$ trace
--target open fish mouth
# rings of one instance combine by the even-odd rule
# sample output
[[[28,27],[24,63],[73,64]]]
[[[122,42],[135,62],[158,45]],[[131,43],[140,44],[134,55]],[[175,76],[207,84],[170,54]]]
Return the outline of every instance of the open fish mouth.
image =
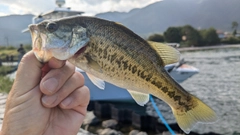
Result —
[[[79,29],[75,30],[74,30],[70,33],[65,33],[69,35],[68,36],[65,40],[53,35],[54,34],[49,35],[47,31],[41,29],[39,25],[34,24],[29,26],[30,31],[32,38],[32,48],[38,60],[43,63],[48,61],[53,57],[60,60],[66,60],[75,55],[75,54],[79,54],[82,50],[83,51],[88,42],[90,40],[89,39],[86,34],[86,30],[80,27]]]
[[[33,25],[35,24],[29,26],[29,27],[32,39],[32,50],[33,50],[35,55],[40,62],[46,62],[50,60],[53,56],[51,52],[52,51],[47,50],[45,46],[46,44],[46,35],[42,34],[38,28],[37,25]]]

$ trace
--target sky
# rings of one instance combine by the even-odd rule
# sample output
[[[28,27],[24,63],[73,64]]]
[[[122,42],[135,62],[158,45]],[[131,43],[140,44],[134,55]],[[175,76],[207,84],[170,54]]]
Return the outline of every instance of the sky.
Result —
[[[83,15],[94,15],[98,13],[101,13],[111,11],[127,12],[134,8],[141,8],[158,1],[161,1],[159,0],[66,0],[66,4],[63,6],[67,7],[71,7],[72,10],[82,11],[86,13]],[[53,9],[56,7],[55,0],[0,0],[0,16],[4,16],[12,14],[31,14],[38,15],[42,13]]]

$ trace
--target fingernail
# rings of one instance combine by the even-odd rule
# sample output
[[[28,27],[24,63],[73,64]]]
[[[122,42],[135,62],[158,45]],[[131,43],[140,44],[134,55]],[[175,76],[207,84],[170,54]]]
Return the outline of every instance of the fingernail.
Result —
[[[58,85],[58,82],[55,78],[51,78],[49,79],[44,82],[43,83],[43,87],[51,93],[52,93],[56,90]]]
[[[56,101],[57,97],[55,96],[43,96],[42,98],[42,102],[46,105],[51,105]]]
[[[71,104],[72,100],[72,99],[73,98],[70,97],[66,98],[63,102],[62,100],[62,104],[65,108],[66,107]]]

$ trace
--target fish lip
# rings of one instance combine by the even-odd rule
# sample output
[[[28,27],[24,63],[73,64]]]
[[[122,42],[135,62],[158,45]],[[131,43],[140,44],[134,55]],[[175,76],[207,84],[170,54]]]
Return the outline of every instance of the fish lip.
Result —
[[[32,49],[36,57],[40,62],[44,63],[48,61],[52,56],[52,54],[46,50],[44,48],[45,40],[46,39],[42,37],[45,36],[41,34],[40,29],[39,29],[37,24],[32,24],[27,27],[29,28],[32,39]],[[40,43],[37,42],[41,41],[40,42]]]

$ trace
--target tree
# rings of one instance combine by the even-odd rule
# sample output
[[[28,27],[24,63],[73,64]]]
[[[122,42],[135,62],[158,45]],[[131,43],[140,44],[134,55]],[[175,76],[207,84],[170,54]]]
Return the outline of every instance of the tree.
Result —
[[[150,35],[147,40],[151,41],[160,42],[164,42],[164,36],[160,34],[152,34],[154,35]]]
[[[189,25],[184,25],[186,26],[182,27],[182,31],[181,31],[182,33],[182,37],[183,35],[186,39],[183,41],[186,45],[187,43],[187,46],[197,46],[201,45],[202,38],[199,32],[191,26]]]
[[[181,41],[182,37],[181,32],[181,28],[173,27],[169,27],[164,33],[164,37],[166,42],[174,43],[173,42],[179,43]]]
[[[238,23],[235,21],[232,22],[233,35],[234,37],[237,33]]]
[[[214,28],[208,28],[210,29],[200,31],[201,35],[202,36],[204,45],[215,45],[220,43],[220,40],[216,31]]]

